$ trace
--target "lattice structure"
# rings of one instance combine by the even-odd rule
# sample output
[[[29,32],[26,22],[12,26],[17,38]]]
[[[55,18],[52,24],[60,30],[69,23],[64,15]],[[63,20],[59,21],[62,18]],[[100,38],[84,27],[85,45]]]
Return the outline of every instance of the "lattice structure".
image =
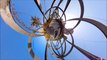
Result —
[[[83,17],[84,15],[84,8],[85,10],[83,0],[78,0],[78,1],[80,5],[80,11],[81,9],[80,17],[78,18],[68,19],[68,20],[66,19],[66,15],[65,13],[71,1],[72,0],[67,0],[66,4],[64,9],[63,10],[60,6],[63,1],[64,0],[59,0],[58,5],[56,6],[54,5],[56,1],[57,0],[53,0],[53,1],[50,8],[44,12],[42,9],[42,8],[41,4],[39,0],[34,0],[35,3],[39,9],[43,16],[43,22],[44,23],[40,22],[39,18],[35,17],[32,17],[31,27],[29,27],[21,21],[17,14],[16,10],[15,10],[13,5],[12,4],[11,0],[1,0],[2,3],[1,4],[0,10],[1,14],[2,17],[7,24],[15,30],[23,34],[30,36],[29,40],[28,41],[28,49],[31,55],[34,59],[35,60],[40,60],[38,59],[40,58],[36,57],[36,53],[35,55],[32,49],[32,38],[34,37],[45,36],[46,42],[47,40],[45,51],[45,56],[44,54],[45,60],[48,60],[48,56],[47,52],[48,50],[50,51],[52,55],[61,60],[65,60],[64,58],[70,54],[72,52],[73,48],[75,48],[83,54],[88,58],[91,60],[104,60],[106,59],[101,59],[101,58],[89,52],[88,52],[85,50],[76,45],[74,41],[75,41],[73,37],[73,35],[72,35],[75,30],[74,29],[79,25],[81,21],[84,21],[91,24],[95,26],[100,30],[102,31],[102,32],[105,36],[107,39],[107,26],[106,26],[103,24],[95,20],[89,18],[85,18]],[[65,28],[65,25],[67,21],[75,21],[73,20],[77,20],[78,21],[76,25],[73,28],[69,29]],[[66,48],[67,50],[66,46],[67,48],[67,43],[71,45],[71,46],[68,50],[67,52]],[[71,41],[69,41],[67,36],[65,35],[70,35],[71,37]],[[26,31],[26,30],[27,29],[31,31],[31,32]],[[60,10],[62,13],[61,15],[59,12]],[[37,27],[35,29],[31,28],[33,27]],[[64,18],[64,19],[62,18],[63,16]],[[25,29],[23,28],[27,28]]]

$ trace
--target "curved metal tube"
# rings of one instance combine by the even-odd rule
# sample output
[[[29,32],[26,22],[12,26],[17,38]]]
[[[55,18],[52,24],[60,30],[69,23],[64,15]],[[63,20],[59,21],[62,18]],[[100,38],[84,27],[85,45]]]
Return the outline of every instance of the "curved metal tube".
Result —
[[[74,45],[73,47],[74,41],[74,39],[72,35],[71,36],[72,39],[72,45],[70,49],[67,53],[62,56],[65,57],[69,54],[70,54],[70,53],[73,49]],[[71,42],[68,42],[68,40],[66,40],[70,45],[71,43]]]
[[[48,13],[48,11],[50,11],[52,8],[57,8],[60,9],[63,13],[64,11],[59,7],[58,6],[54,6],[55,7],[50,8],[45,12],[45,15]],[[65,22],[66,22],[66,16],[64,12]],[[46,22],[44,21],[44,22]],[[44,20],[44,19],[43,19]]]
[[[34,53],[32,47],[32,37],[31,35],[28,41],[28,50],[30,54],[34,60],[40,60]]]
[[[10,10],[10,6],[11,0],[1,0],[0,3],[1,1],[0,12],[1,16],[3,19],[5,23],[6,23],[12,28],[16,31],[22,34],[24,34],[29,36],[33,35],[31,36],[41,36],[41,35],[33,33],[33,34],[30,33],[20,27],[14,20]]]
[[[74,47],[73,44],[74,44],[74,39],[73,36],[71,35],[71,38],[72,38],[72,43],[67,40],[65,40],[65,42],[64,42],[65,44],[64,44],[64,51],[63,50],[61,54],[60,55],[57,49],[55,49],[55,46],[53,46],[53,43],[51,43],[51,47],[53,51],[56,54],[57,58],[63,58],[66,57],[67,55],[70,54],[70,53],[73,50],[73,48]],[[66,53],[66,42],[68,42],[69,44],[72,44],[72,46],[71,46],[70,50]],[[71,33],[69,32],[71,34]],[[55,51],[55,50],[57,50]],[[61,47],[62,48],[62,47]],[[57,52],[56,52],[57,51]],[[58,52],[58,53],[57,53]]]
[[[63,15],[67,9],[68,5],[70,4],[71,0],[67,0],[66,6],[65,7],[63,11],[64,11],[61,16],[60,18],[62,18]]]
[[[53,1],[50,8],[54,7],[53,6],[56,0],[53,0]],[[49,17],[51,13],[51,9],[50,9],[49,13]],[[44,23],[44,18],[43,21]]]
[[[80,4],[81,11],[80,18],[83,18],[84,12],[84,5],[83,0],[78,0]],[[77,24],[71,29],[73,30],[74,29],[80,24],[81,20],[79,20]]]
[[[42,14],[46,20],[47,20],[47,19],[43,11],[39,5],[37,1],[38,0],[34,0],[37,6]]]
[[[96,20],[87,18],[73,18],[75,19],[70,19],[66,21],[78,20],[84,21],[92,24],[102,31],[106,38],[107,38],[107,26],[101,23]]]

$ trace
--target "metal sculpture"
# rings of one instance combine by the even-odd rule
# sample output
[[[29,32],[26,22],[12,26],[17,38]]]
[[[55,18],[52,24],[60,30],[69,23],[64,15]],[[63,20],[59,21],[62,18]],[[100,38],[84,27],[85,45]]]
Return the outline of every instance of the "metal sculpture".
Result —
[[[85,22],[93,24],[95,26],[100,29],[107,39],[107,26],[106,26],[103,24],[95,20],[88,18],[83,18],[84,12],[84,7],[83,0],[78,0],[78,1],[80,5],[80,11],[81,9],[80,17],[78,18],[71,19],[67,20],[66,17],[65,12],[71,1],[72,0],[67,0],[64,10],[61,7],[60,9],[60,4],[61,4],[63,0],[61,0],[59,1],[57,6],[54,6],[54,5],[56,1],[57,0],[53,0],[53,1],[50,8],[44,13],[41,7],[41,4],[39,0],[34,0],[35,3],[39,9],[43,16],[43,25],[40,21],[39,18],[32,17],[31,27],[30,27],[28,27],[21,21],[20,20],[18,17],[14,8],[14,6],[12,6],[12,4],[11,0],[1,0],[1,3],[0,12],[3,19],[9,26],[18,32],[19,32],[26,35],[30,36],[29,40],[28,41],[28,50],[33,58],[35,59],[33,60],[40,60],[38,59],[40,58],[36,57],[36,53],[35,55],[32,48],[32,38],[34,37],[45,36],[47,43],[46,42],[45,55],[44,53],[45,60],[48,60],[48,56],[47,51],[48,50],[50,51],[52,55],[59,59],[64,60],[65,60],[64,58],[70,54],[74,47],[75,48],[78,50],[91,60],[104,60],[99,57],[94,55],[79,47],[74,43],[74,39],[72,34],[73,34],[75,28],[79,25],[81,21],[85,21]],[[70,29],[66,29],[65,27],[66,21],[74,21],[72,20],[77,20],[78,22],[74,27]],[[73,42],[68,41],[68,40],[67,36],[64,35],[70,35],[71,37],[71,41]],[[71,45],[70,49],[66,50],[67,44],[67,43]],[[30,32],[26,31],[23,27],[24,27],[29,30],[32,32]],[[62,15],[59,14],[59,11],[63,12],[62,13]],[[36,29],[35,29],[30,28],[33,27],[36,26]],[[64,16],[64,19],[62,19],[62,16]],[[22,25],[23,26],[18,25],[18,23]],[[48,15],[48,17],[45,16]]]

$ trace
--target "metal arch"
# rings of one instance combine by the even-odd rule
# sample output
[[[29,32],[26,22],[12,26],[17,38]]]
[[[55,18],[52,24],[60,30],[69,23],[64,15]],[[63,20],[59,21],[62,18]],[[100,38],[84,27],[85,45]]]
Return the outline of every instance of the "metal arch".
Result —
[[[81,12],[80,13],[80,18],[83,18],[84,12],[84,5],[83,0],[78,0],[80,5]],[[66,4],[65,8],[61,17],[60,17],[61,19],[66,10],[71,1],[72,0],[68,0]],[[80,24],[81,20],[79,20],[76,25],[71,29],[73,30],[74,29]]]
[[[83,15],[84,15],[84,3],[83,3],[83,0],[78,0],[80,4],[80,9],[81,9],[80,18],[83,18]],[[70,4],[71,0],[69,0],[67,1],[64,11],[62,9],[60,9],[63,13],[60,18],[63,16],[64,13],[65,16],[67,15],[65,15],[65,11],[66,11],[66,9],[67,9],[68,5]],[[72,30],[75,29],[80,24],[81,20],[78,21],[77,24],[72,28]],[[54,3],[56,2],[54,0],[51,6],[50,9],[49,9],[45,12],[45,16],[47,14],[48,10],[50,10],[51,11],[51,9],[52,8]],[[58,7],[60,8],[59,6],[61,4],[62,1],[59,2],[59,4],[56,6],[57,9]],[[50,14],[49,14],[49,17],[50,17]],[[40,7],[40,6],[37,6]],[[44,16],[44,13],[43,16]],[[66,18],[65,19],[66,20]],[[44,21],[44,19],[43,20]],[[51,13],[51,12],[50,12]]]
[[[75,19],[70,19],[66,21],[78,20],[84,21],[94,25],[95,26],[99,29],[101,30],[99,31],[103,31],[102,32],[105,36],[107,39],[107,26],[101,23],[96,20],[88,18],[73,18]]]
[[[1,6],[0,10],[1,16],[3,19],[5,23],[6,23],[12,28],[18,32],[19,32],[26,35],[30,36],[30,34],[31,33],[27,32],[18,26],[15,22],[11,14],[10,9],[9,10],[11,0],[1,0]]]
[[[2,0],[0,1],[1,3],[0,10],[0,14],[4,21],[6,23],[12,28],[16,31],[22,34],[24,34],[29,36],[33,35],[31,36],[42,36],[34,33],[32,34],[23,29],[18,25],[17,24],[16,22],[15,22],[10,10],[10,6],[11,0]]]
[[[67,0],[67,1],[64,11],[61,16],[60,18],[62,18],[63,15],[67,9],[68,5],[70,4],[71,0]]]
[[[32,47],[32,37],[31,35],[28,41],[28,50],[30,54],[34,60],[40,60],[34,53]]]
[[[61,45],[58,47],[57,48],[53,42],[52,43],[55,47],[55,49],[60,49],[65,42],[65,41],[64,39],[62,43],[60,42]]]
[[[45,12],[45,16],[48,12],[49,10],[49,13],[51,9],[54,8],[60,9],[63,13],[65,18],[65,23],[66,21],[66,16],[64,12],[61,8],[57,6],[54,6],[50,8]],[[50,15],[49,16],[50,18]],[[43,20],[44,20],[44,19],[43,18]]]
[[[41,59],[37,57],[34,52],[32,46],[32,38],[35,36],[30,35],[30,36],[28,40],[28,50],[30,54],[34,60],[39,60]],[[46,57],[45,59],[47,60],[47,56],[46,52],[47,53],[47,45],[46,43],[46,48],[44,49],[46,49],[45,53],[46,51],[45,55],[46,54]],[[39,37],[41,36],[37,36],[35,37]],[[33,34],[32,32],[31,34]]]
[[[31,35],[30,34],[29,32],[25,33],[27,32],[24,33],[24,31],[20,33],[22,33],[27,35]],[[8,1],[10,2],[10,0],[5,0]],[[35,2],[38,4],[37,1]],[[61,3],[57,4],[60,5],[60,4]],[[34,34],[33,34],[33,35],[37,36]],[[81,1],[82,0],[80,0],[80,1]],[[38,5],[38,6],[39,6],[40,5]],[[67,6],[66,5],[66,7],[67,7]],[[81,11],[82,11],[82,10],[81,9]],[[20,27],[19,26],[19,28],[20,28]]]
[[[69,44],[73,45],[73,47],[75,47],[77,50],[79,50],[80,52],[83,53],[85,56],[87,56],[88,58],[93,60],[94,59],[94,60],[98,60],[99,59],[100,60],[100,58],[98,56],[96,56],[82,49],[83,49],[75,45],[76,44],[70,43],[68,40],[66,40]],[[64,57],[63,55],[61,56],[60,54],[58,54],[55,51],[53,51],[54,53],[57,54],[57,56],[58,58],[65,59],[63,58]],[[47,44],[46,44],[46,48],[45,48],[45,60],[47,60]],[[76,18],[71,20],[77,20],[81,18]],[[68,52],[65,56],[67,56],[70,52]],[[88,19],[88,21],[91,21],[91,19]],[[84,20],[84,18],[80,20]],[[101,24],[97,22],[98,24]],[[70,21],[69,19],[68,21]],[[94,23],[91,23],[94,24]],[[96,21],[94,20],[94,21]],[[87,18],[86,18],[87,19]],[[105,25],[104,25],[105,26]],[[51,47],[52,47],[52,46]],[[63,56],[63,57],[62,57]]]
[[[57,48],[53,42],[52,40],[51,45],[53,47],[54,53],[56,49],[57,52],[56,53],[59,57],[61,55],[59,51],[57,51],[62,47],[62,43],[60,47],[58,47],[59,49],[57,49]],[[61,42],[60,41],[60,43],[61,43]],[[55,50],[54,51],[54,49],[55,49]]]
[[[72,45],[70,49],[66,54],[65,54],[61,56],[65,57],[70,54],[70,53],[73,49],[74,45],[73,47],[74,42],[74,38],[73,38],[72,34],[70,34],[72,39]],[[67,43],[67,40],[66,41]],[[71,43],[71,42],[70,41],[70,43]]]
[[[1,4],[4,5],[0,7],[0,12],[3,19],[7,24],[15,30],[23,34],[30,36],[28,43],[28,49],[32,57],[36,60],[38,60],[37,56],[36,58],[34,53],[35,52],[33,52],[31,44],[32,38],[34,36],[39,36],[41,35],[37,35],[33,33],[30,33],[26,31],[21,28],[19,28],[21,27],[17,25],[14,20],[12,16],[11,12],[9,8],[10,6],[10,1],[12,0],[0,0],[4,3]],[[82,0],[78,0],[80,4],[81,8],[81,11],[80,18],[69,19],[68,21],[77,20],[78,20],[78,22],[74,27],[73,29],[77,27],[81,21],[84,21],[92,24],[102,31],[106,38],[107,38],[107,26],[106,26],[99,22],[92,19],[87,18],[83,18],[84,12],[84,5]],[[62,57],[61,58],[66,56],[71,52],[73,48],[72,47],[75,47],[76,48],[86,56],[90,59],[92,58],[95,59],[93,58],[97,59],[98,58],[99,60],[99,57],[95,56],[92,54],[82,49],[74,44],[74,42],[70,43],[67,39],[65,43],[65,49],[66,47],[66,42],[67,42],[72,45],[71,49],[70,50],[67,54],[66,51],[66,49],[63,50],[65,51],[61,54],[56,54],[58,53],[53,52],[57,55],[58,55],[58,58]],[[42,10],[37,2],[37,0],[35,0],[38,7],[45,18],[46,19],[44,12]],[[45,54],[45,60],[47,60],[47,45],[46,43]],[[65,13],[66,10],[69,4],[68,5],[67,4],[63,13]],[[72,35],[71,33],[71,37],[74,37]],[[61,1],[59,2],[60,4],[59,5],[61,4]],[[54,4],[55,0],[54,0],[53,4]],[[50,9],[54,6],[52,5],[52,7]],[[57,7],[61,8],[59,6]],[[53,45],[52,47],[54,48]],[[68,3],[70,3],[69,1]]]
[[[57,6],[58,7],[59,7],[63,0],[60,0]],[[55,2],[53,0],[53,2],[50,8],[52,8]],[[50,17],[51,9],[50,9],[49,13],[49,17]],[[56,7],[55,11],[57,9]],[[57,0],[55,0],[55,1],[56,1]]]
[[[62,59],[63,58],[64,59],[64,57],[68,56],[73,49],[73,48],[74,47],[73,44],[74,44],[74,39],[72,35],[69,31],[70,34],[72,39],[72,43],[71,42],[68,42],[68,40],[65,40],[65,42],[64,42],[64,51],[60,55],[57,49],[55,49],[55,46],[53,46],[53,43],[51,43],[51,47],[54,53],[56,54],[56,57]],[[66,42],[68,42],[69,44],[72,44],[72,46],[71,46],[70,50],[66,53]],[[56,51],[55,50],[56,50]],[[56,52],[57,51],[57,52]]]
[[[49,8],[52,8],[56,0],[53,0],[52,5],[51,3],[51,7]],[[50,9],[49,14],[50,17],[51,10],[52,9]],[[45,14],[46,16],[46,13]],[[44,23],[44,20],[43,21]]]
[[[22,26],[27,27],[25,24],[21,24],[22,23],[18,17],[17,13],[16,15],[17,11],[16,13],[14,6],[12,5],[12,1],[10,1],[9,8],[11,14],[13,19],[17,25],[18,25],[19,25],[20,29],[21,28],[27,32],[30,33],[29,31],[25,30]],[[21,26],[19,24],[23,25]],[[18,22],[17,23],[17,21],[18,21]],[[30,30],[31,30],[31,29],[30,28]]]
[[[83,18],[84,12],[84,5],[83,0],[78,0],[80,4],[81,11],[80,18]],[[79,20],[76,25],[71,29],[73,30],[74,29],[80,24],[81,20]]]

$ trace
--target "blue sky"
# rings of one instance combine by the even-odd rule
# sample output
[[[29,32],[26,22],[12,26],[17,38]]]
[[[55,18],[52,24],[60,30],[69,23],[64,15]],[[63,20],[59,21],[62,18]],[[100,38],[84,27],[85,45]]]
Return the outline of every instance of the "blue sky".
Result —
[[[2,20],[1,15],[0,17],[0,56],[1,60],[33,60],[29,53],[27,49],[27,42],[29,37],[25,35],[23,35],[17,32],[10,27]],[[107,60],[107,48],[106,50],[107,44],[107,40],[100,30],[99,30],[94,26],[90,24],[85,22],[81,22],[81,23],[75,30],[73,35],[75,40],[75,44],[88,51],[100,57],[106,58]],[[107,25],[107,8],[106,10],[107,1],[105,0],[84,0],[85,10],[84,18],[85,17],[95,19],[100,22],[106,25]],[[24,23],[26,23],[29,27],[30,20],[29,20],[31,16],[36,16],[40,18],[42,21],[42,16],[38,9],[36,5],[35,5],[33,0],[15,0],[16,9],[19,13],[20,17]],[[33,38],[33,49],[34,51],[41,60],[45,59],[44,58],[44,53],[46,41],[45,41],[44,37],[39,37],[37,38]],[[72,0],[70,5],[67,10],[66,13],[68,20],[69,18],[78,17],[79,15],[79,3],[78,5],[77,0]],[[68,57],[65,58],[68,60],[88,60],[87,58],[78,51],[75,48]],[[48,4],[53,0],[48,1],[46,0],[46,4],[45,5],[43,1],[42,4],[44,4],[44,11],[46,11],[45,9],[46,9],[50,6]],[[49,54],[49,59],[55,60],[56,59]],[[63,9],[64,1],[63,4],[61,6]]]

